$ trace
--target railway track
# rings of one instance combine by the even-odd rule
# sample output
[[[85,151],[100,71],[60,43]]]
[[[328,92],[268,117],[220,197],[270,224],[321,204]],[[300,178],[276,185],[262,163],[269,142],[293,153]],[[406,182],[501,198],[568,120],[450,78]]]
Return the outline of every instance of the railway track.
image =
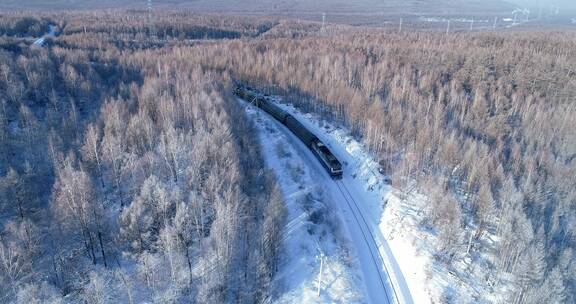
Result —
[[[356,200],[342,179],[342,166],[339,167],[340,173],[336,175],[331,172],[331,166],[326,166],[322,157],[313,157],[325,171],[333,181],[353,216],[360,233],[355,234],[363,236],[357,238],[358,245],[365,243],[368,253],[364,253],[365,259],[371,260],[375,270],[377,271],[378,282],[376,282],[375,276],[371,276],[371,284],[372,288],[376,288],[379,284],[385,293],[378,293],[377,299],[371,298],[376,303],[382,303],[380,297],[384,296],[387,303],[400,303],[397,293],[386,264],[374,235]],[[286,112],[275,106],[265,99],[258,99],[260,95],[256,95],[249,90],[238,87],[234,93],[251,104],[257,103],[256,106],[270,115],[272,119],[281,125],[286,128],[286,132],[290,133],[301,141],[313,155],[319,156],[319,152],[314,149],[314,144],[320,145],[328,150],[324,154],[330,155],[340,164],[339,162],[322,142],[304,126]],[[389,282],[390,288],[387,287],[386,280]],[[294,120],[296,122],[288,121],[288,119]],[[369,280],[370,278],[366,276],[365,280]],[[365,263],[371,264],[367,260]],[[386,276],[381,272],[386,272]]]
[[[382,257],[374,236],[369,227],[367,222],[356,201],[342,180],[335,180],[336,185],[342,195],[353,215],[362,233],[363,238],[370,250],[370,255],[374,264],[378,269],[378,276],[387,298],[388,303],[400,303],[393,283],[383,257]],[[391,297],[385,283],[385,278],[383,278],[382,272],[380,269],[380,264],[384,267],[385,272],[393,293],[393,297]],[[380,262],[378,262],[378,258]]]

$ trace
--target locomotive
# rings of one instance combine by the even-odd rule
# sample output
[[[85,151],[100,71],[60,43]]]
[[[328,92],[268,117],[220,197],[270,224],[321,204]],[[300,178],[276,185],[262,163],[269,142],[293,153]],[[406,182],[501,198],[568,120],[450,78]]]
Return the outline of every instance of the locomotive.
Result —
[[[239,86],[234,91],[235,95],[241,98],[247,102],[251,103],[268,113],[278,121],[283,124],[307,146],[328,172],[333,179],[341,179],[343,174],[342,166],[340,162],[322,141],[305,127],[298,120],[288,113],[277,106],[269,100],[267,96],[257,93],[253,90],[247,87]]]

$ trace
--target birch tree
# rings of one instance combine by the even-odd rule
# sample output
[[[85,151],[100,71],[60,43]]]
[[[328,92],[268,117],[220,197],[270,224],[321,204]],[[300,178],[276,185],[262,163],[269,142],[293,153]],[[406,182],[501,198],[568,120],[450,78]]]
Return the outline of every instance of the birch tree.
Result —
[[[93,124],[89,124],[86,129],[86,132],[84,136],[84,143],[81,149],[84,161],[90,162],[94,164],[102,187],[105,187],[102,165],[101,138],[99,128]]]
[[[93,188],[91,178],[83,171],[77,171],[69,165],[60,172],[54,187],[54,197],[51,206],[52,212],[55,220],[67,235],[69,240],[76,242],[83,243],[86,253],[90,258],[95,265],[99,254],[104,264],[107,265],[105,242],[105,237],[106,229],[103,222],[104,211],[101,202],[98,202]]]

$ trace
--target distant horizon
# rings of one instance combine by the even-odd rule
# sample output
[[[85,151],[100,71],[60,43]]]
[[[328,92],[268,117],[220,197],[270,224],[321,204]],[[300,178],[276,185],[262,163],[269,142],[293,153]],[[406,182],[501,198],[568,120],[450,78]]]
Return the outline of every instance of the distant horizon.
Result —
[[[484,1],[476,0],[434,0],[423,4],[417,1],[393,0],[382,1],[376,0],[347,1],[343,0],[318,0],[313,2],[293,0],[289,1],[273,0],[264,0],[260,1],[252,0],[196,0],[192,1],[186,0],[172,0],[170,1],[154,1],[155,6],[161,8],[171,8],[175,9],[188,8],[203,11],[257,12],[290,13],[297,13],[323,11],[342,14],[383,12],[387,14],[415,14],[419,15],[438,14],[452,14],[457,12],[464,14],[481,14],[485,12],[503,11],[513,9],[513,5],[505,0],[488,0]],[[0,4],[0,8],[16,10],[20,9],[29,10],[56,10],[107,9],[119,9],[145,8],[148,0],[102,0],[98,1],[80,0],[55,0],[48,2],[37,0],[3,0]]]
[[[191,9],[204,12],[256,13],[260,14],[265,13],[283,15],[309,13],[323,11],[335,14],[353,14],[380,13],[384,15],[452,15],[456,14],[467,15],[505,15],[511,12],[515,7],[536,9],[536,7],[549,8],[554,5],[559,5],[561,15],[576,13],[576,1],[570,0],[488,0],[484,1],[476,0],[435,0],[422,3],[418,1],[402,0],[365,0],[355,1],[333,0],[318,0],[313,2],[294,0],[285,1],[277,0],[243,0],[171,0],[169,1],[153,1],[156,7],[164,9]],[[0,4],[0,9],[5,10],[76,10],[99,9],[145,9],[147,0],[102,0],[98,1],[82,0],[53,0],[48,2],[40,0],[3,0]]]
[[[358,1],[336,0],[319,0],[312,2],[301,0],[193,0],[180,0],[154,1],[154,9],[170,11],[191,11],[197,13],[220,14],[234,14],[240,16],[268,17],[282,19],[294,19],[321,22],[321,12],[327,13],[327,22],[337,24],[383,26],[403,18],[404,22],[420,23],[420,18],[439,20],[449,18],[458,20],[499,18],[513,20],[513,10],[520,8],[528,8],[531,12],[526,16],[533,20],[540,15],[546,20],[547,26],[535,21],[532,25],[539,27],[575,26],[569,21],[576,16],[576,7],[572,12],[560,6],[559,17],[552,13],[552,4],[567,4],[565,0],[550,0],[550,9],[538,9],[529,5],[537,5],[544,1],[538,0],[431,0],[423,2],[416,0],[362,0]],[[129,10],[146,11],[148,0],[101,0],[97,1],[81,0],[52,0],[48,2],[40,0],[1,0],[0,11],[34,11],[45,12],[52,11]],[[427,27],[435,28],[445,26],[437,21],[425,21]],[[460,24],[461,29],[470,27]],[[453,29],[458,30],[457,24]]]

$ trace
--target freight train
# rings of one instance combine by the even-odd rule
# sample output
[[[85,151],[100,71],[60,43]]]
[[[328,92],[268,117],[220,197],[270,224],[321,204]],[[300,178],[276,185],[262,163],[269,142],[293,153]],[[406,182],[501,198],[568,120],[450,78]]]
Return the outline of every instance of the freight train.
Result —
[[[271,102],[267,96],[258,93],[248,87],[238,86],[234,91],[235,95],[252,104],[262,109],[284,125],[306,145],[317,158],[333,179],[341,179],[343,174],[342,165],[324,143],[304,126],[294,117]]]

